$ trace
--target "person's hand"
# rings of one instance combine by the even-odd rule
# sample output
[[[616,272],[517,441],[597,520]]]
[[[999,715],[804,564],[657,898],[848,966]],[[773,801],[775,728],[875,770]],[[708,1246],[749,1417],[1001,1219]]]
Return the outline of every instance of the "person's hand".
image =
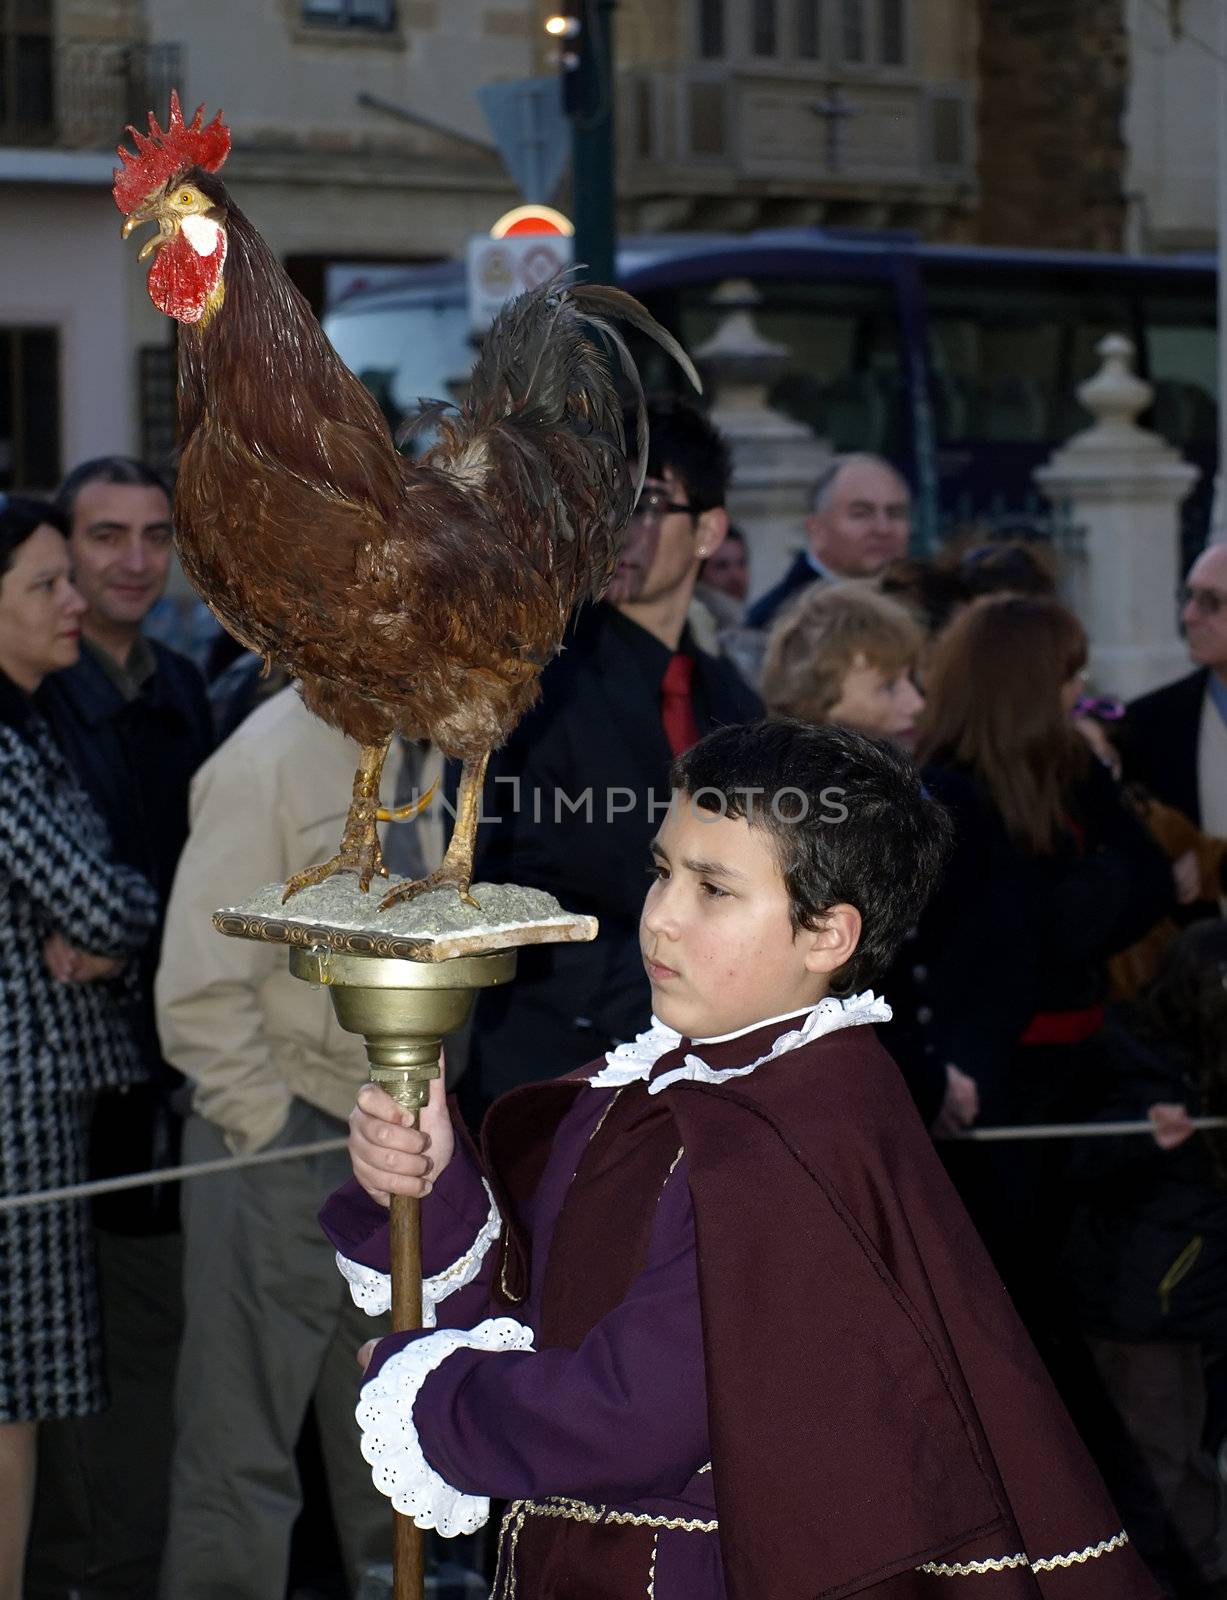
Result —
[[[412,1116],[376,1084],[364,1084],[350,1113],[348,1147],[354,1175],[361,1187],[380,1204],[387,1206],[393,1193],[419,1198],[427,1194],[448,1163],[454,1150],[454,1135],[447,1107],[441,1061],[439,1076],[431,1081],[429,1102],[420,1115],[420,1128],[414,1128]]]
[[[946,1138],[958,1137],[977,1120],[980,1110],[978,1087],[974,1079],[960,1070],[952,1062],[946,1066],[947,1086],[942,1106],[932,1126],[932,1132],[935,1137]]]
[[[361,1346],[357,1353],[357,1360],[361,1371],[365,1374],[379,1339],[370,1339]]]
[[[53,977],[63,983],[87,983],[115,977],[124,969],[123,960],[78,949],[67,941],[62,934],[55,932],[46,940],[43,950],[44,963]]]
[[[1148,1109],[1147,1116],[1151,1123],[1155,1140],[1162,1150],[1173,1150],[1183,1143],[1195,1132],[1186,1105],[1171,1103],[1154,1103]]]
[[[1199,899],[1201,879],[1200,865],[1195,852],[1191,848],[1172,863],[1172,871],[1177,901],[1181,905],[1188,905]]]

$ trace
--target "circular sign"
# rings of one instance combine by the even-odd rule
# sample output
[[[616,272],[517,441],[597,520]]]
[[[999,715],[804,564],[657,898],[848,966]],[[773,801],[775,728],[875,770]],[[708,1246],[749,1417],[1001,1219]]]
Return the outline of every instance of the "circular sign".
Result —
[[[534,204],[518,206],[507,212],[492,225],[489,236],[494,239],[501,239],[509,236],[539,234],[570,237],[574,234],[574,225],[564,214],[549,206]]]

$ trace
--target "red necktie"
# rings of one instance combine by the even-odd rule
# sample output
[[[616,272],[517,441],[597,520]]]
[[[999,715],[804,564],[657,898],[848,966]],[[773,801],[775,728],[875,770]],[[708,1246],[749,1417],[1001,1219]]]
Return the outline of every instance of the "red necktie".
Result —
[[[663,677],[661,687],[661,721],[673,755],[679,755],[697,743],[701,736],[694,714],[692,691],[694,660],[687,655],[679,653],[672,656]]]

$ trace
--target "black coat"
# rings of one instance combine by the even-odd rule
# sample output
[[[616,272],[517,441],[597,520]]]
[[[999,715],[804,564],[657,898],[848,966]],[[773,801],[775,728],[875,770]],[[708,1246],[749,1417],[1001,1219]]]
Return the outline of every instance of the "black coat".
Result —
[[[1053,855],[1036,858],[1015,846],[985,791],[969,775],[946,768],[926,768],[925,783],[952,813],[956,839],[949,864],[914,937],[906,943],[884,990],[897,1015],[882,1036],[911,1081],[923,1074],[925,1062],[952,1062],[978,1080],[984,1123],[1010,1119],[1019,1114],[1011,1081],[1018,1041],[1033,1016],[1040,1011],[1075,1011],[1101,1002],[1106,991],[1106,959],[1144,935],[1173,906],[1174,888],[1167,859],[1123,800],[1106,769],[1094,762],[1073,801],[1084,839],[1081,848],[1070,833]]]
[[[480,833],[476,878],[519,883],[548,890],[570,911],[598,916],[601,929],[595,942],[523,949],[515,984],[479,1002],[465,1110],[477,1115],[477,1082],[483,1102],[515,1085],[562,1073],[648,1026],[650,993],[640,956],[637,930],[649,869],[649,845],[667,810],[670,751],[660,718],[660,680],[671,653],[612,607],[601,603],[581,614],[562,653],[543,673],[541,700],[490,764],[484,814],[490,820]],[[761,716],[761,704],[727,660],[691,648],[695,660],[694,705],[700,731]]]
[[[765,630],[770,628],[777,616],[794,596],[815,583],[823,581],[810,561],[806,552],[801,550],[795,557],[785,576],[750,607],[745,617],[745,626],[754,629]]]
[[[1156,798],[1173,806],[1200,827],[1201,819],[1197,761],[1199,732],[1209,670],[1203,668],[1130,703],[1120,739],[1126,778],[1143,784]]]
[[[127,700],[95,657],[84,649],[76,666],[46,678],[37,698],[69,763],[108,826],[115,860],[136,868],[157,891],[158,925],[139,959],[135,1024],[147,1082],[118,1100],[99,1098],[93,1132],[92,1176],[102,1177],[175,1161],[177,1126],[166,1112],[165,1095],[181,1080],[161,1058],[152,999],[164,918],[178,860],[187,837],[189,785],[194,774],[213,749],[212,721],[202,676],[186,657],[151,639],[156,668],[131,701]],[[143,1190],[98,1202],[97,1216],[105,1225],[140,1230],[154,1224],[149,1201],[163,1224],[173,1217],[172,1195]]]

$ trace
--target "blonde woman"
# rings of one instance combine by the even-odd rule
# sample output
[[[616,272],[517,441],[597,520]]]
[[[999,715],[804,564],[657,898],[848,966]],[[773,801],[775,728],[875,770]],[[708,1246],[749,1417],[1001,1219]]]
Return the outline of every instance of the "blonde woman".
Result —
[[[913,678],[924,642],[922,631],[907,608],[869,585],[849,582],[817,586],[808,590],[776,621],[769,639],[761,684],[762,696],[771,715],[794,717],[815,723],[835,723],[912,748],[924,700]]]

